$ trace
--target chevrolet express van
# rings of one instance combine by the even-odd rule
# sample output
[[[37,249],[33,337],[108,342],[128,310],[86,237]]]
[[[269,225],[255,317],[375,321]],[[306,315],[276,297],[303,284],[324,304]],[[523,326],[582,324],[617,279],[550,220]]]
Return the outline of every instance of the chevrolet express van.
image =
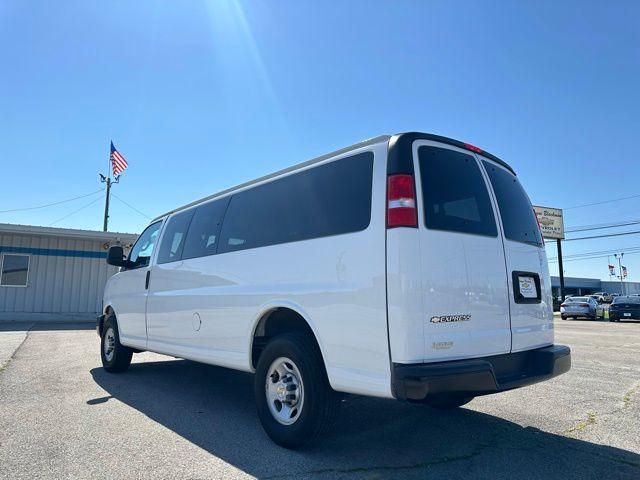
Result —
[[[512,168],[502,160],[474,146],[432,134],[406,133],[377,137],[232,188],[160,215],[145,229],[125,259],[121,246],[110,247],[107,262],[123,268],[106,283],[103,315],[98,318],[102,363],[109,373],[127,370],[134,352],[149,351],[255,373],[255,402],[264,431],[279,445],[294,449],[328,429],[336,415],[342,393],[367,395],[425,404],[435,408],[452,408],[466,404],[476,396],[496,393],[543,381],[570,370],[570,348],[554,344],[551,286],[540,230],[529,199]]]

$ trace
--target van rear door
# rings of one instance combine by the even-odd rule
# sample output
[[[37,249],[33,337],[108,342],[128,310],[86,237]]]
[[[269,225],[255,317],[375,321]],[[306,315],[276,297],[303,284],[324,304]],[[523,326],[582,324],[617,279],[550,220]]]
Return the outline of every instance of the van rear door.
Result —
[[[515,175],[505,167],[491,160],[478,155],[490,181],[495,199],[499,209],[504,237],[504,247],[509,288],[509,296],[512,336],[512,351],[515,352],[552,344],[553,340],[553,322],[551,284],[548,269],[546,254],[538,223],[530,201],[525,191]]]
[[[447,360],[509,353],[511,348],[508,283],[505,274],[505,258],[498,217],[494,209],[486,177],[477,158],[473,153],[453,146],[426,140],[413,142],[413,152],[418,210],[418,229],[421,275],[421,294],[424,329],[424,361]]]

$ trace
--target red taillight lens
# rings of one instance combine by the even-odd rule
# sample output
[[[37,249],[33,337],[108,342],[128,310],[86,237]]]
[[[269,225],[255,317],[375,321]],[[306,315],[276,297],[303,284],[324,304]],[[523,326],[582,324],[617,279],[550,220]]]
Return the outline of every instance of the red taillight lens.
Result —
[[[387,228],[404,227],[412,227],[417,228],[416,202],[413,176],[404,174],[396,174],[388,176],[387,197]]]

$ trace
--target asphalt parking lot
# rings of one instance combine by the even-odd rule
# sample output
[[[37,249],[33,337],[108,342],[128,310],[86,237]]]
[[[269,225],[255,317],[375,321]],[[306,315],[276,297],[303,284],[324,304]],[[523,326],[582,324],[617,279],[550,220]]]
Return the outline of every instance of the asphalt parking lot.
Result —
[[[570,373],[550,381],[500,395],[478,398],[462,409],[445,413],[389,400],[354,397],[345,399],[336,431],[321,443],[302,451],[290,452],[273,445],[263,433],[254,410],[251,375],[148,353],[136,355],[130,371],[120,375],[107,374],[100,366],[98,338],[90,325],[45,325],[32,328],[25,324],[0,324],[0,478],[173,478],[186,479],[235,478],[368,478],[476,478],[583,479],[640,478],[640,324],[556,320],[556,342],[571,345],[574,363]]]

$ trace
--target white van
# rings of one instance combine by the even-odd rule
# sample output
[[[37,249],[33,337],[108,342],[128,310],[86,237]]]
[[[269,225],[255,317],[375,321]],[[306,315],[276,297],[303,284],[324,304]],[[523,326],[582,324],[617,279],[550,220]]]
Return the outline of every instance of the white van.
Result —
[[[255,373],[255,393],[258,415],[267,434],[278,444],[292,449],[316,437],[332,423],[343,392],[421,403],[440,409],[461,406],[476,396],[500,392],[545,380],[570,370],[570,348],[554,344],[551,285],[543,242],[531,204],[510,165],[477,147],[437,135],[406,133],[392,136],[380,136],[219,193],[159,216],[145,229],[125,260],[121,247],[110,247],[107,262],[123,268],[106,283],[103,314],[98,321],[103,366],[112,373],[127,370],[134,352],[149,351]]]

